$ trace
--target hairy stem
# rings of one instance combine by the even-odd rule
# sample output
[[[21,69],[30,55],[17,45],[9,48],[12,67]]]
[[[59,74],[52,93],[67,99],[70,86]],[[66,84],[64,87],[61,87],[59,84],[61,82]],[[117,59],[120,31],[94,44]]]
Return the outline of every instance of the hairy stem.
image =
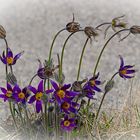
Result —
[[[99,55],[94,69],[93,76],[95,76],[96,72],[98,66],[102,55],[106,47],[111,40],[112,39],[118,34],[121,32],[125,31],[129,31],[129,29],[123,29],[119,31],[112,35],[107,41],[103,47]]]
[[[51,47],[49,53],[49,62],[51,59],[52,52],[54,44],[54,43],[57,37],[61,32],[65,30],[65,29],[66,28],[62,29],[59,31],[57,33],[54,37],[52,42]]]
[[[84,53],[85,51],[85,49],[87,45],[89,38],[86,39],[83,49],[82,48],[82,52],[80,58],[78,70],[77,77],[77,82],[79,79],[81,67],[82,62]]]

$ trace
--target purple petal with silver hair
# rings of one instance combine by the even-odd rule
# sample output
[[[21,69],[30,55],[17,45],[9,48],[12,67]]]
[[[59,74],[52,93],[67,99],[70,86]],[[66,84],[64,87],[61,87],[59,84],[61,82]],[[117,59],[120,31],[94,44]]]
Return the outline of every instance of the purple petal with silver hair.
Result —
[[[35,95],[33,95],[30,99],[28,103],[31,104],[36,100]]]
[[[7,58],[8,57],[12,57],[13,59],[13,54],[10,48],[8,48]]]
[[[39,113],[42,109],[42,101],[37,100],[36,103],[36,112]]]
[[[64,84],[64,86],[60,89],[64,90],[69,89],[71,86],[71,84]]]
[[[13,91],[11,90],[13,90],[11,85],[7,82],[7,90]]]
[[[33,86],[28,86],[28,89],[31,91],[35,94],[37,93],[36,87],[35,89]]]
[[[7,92],[8,91],[4,88],[2,87],[0,88],[3,93],[6,94]]]
[[[13,66],[19,58],[23,55],[24,51],[21,52],[16,55],[15,55],[13,63]]]
[[[50,81],[52,85],[55,90],[59,90],[59,88],[56,82],[55,82],[51,80]]]
[[[43,92],[43,81],[42,79],[38,85],[38,92]]]
[[[121,55],[119,55],[121,63],[120,64],[120,68],[124,66],[124,61]]]

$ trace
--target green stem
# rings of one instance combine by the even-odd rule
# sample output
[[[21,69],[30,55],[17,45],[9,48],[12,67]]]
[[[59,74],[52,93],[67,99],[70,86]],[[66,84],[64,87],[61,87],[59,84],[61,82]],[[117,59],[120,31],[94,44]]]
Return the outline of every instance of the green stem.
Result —
[[[121,32],[131,30],[129,29],[123,29],[119,31],[112,35],[107,41],[103,47],[99,55],[94,69],[93,76],[95,76],[96,72],[98,66],[102,55],[106,47],[111,40],[113,38],[118,34]]]
[[[106,92],[105,92],[103,96],[100,104],[96,115],[95,120],[97,120],[102,106],[103,102],[105,98]],[[112,81],[119,72],[116,72],[111,78],[109,81]]]
[[[37,75],[36,73],[32,78],[29,83],[29,87],[30,86],[33,80]]]
[[[57,37],[61,32],[65,30],[65,29],[66,28],[62,29],[59,31],[58,32],[54,37],[53,41],[52,42],[49,54],[49,62],[51,59],[52,52],[54,44],[54,43]]]
[[[21,111],[19,104],[17,103],[19,114],[22,124],[23,126],[24,124],[24,122]]]
[[[8,50],[8,43],[5,37],[4,39],[6,46],[6,56],[7,58]],[[6,72],[6,78],[7,80],[8,70],[8,65],[7,63],[5,68]]]
[[[12,102],[9,101],[9,106],[12,117],[16,128],[18,128],[16,122],[14,114],[12,108]]]
[[[78,70],[77,77],[77,82],[79,79],[81,67],[82,62],[84,53],[85,51],[85,49],[87,45],[89,38],[86,39],[83,49],[82,48],[82,52],[80,58]]]
[[[71,33],[67,38],[64,43],[61,54],[61,58],[60,63],[61,64],[60,67],[60,75],[59,79],[63,78],[62,77],[62,73],[63,63],[64,51],[67,43],[71,36],[75,33],[77,33],[75,32],[73,33]]]
[[[95,29],[97,29],[102,26],[105,25],[111,24],[111,22],[106,22],[104,23],[103,23],[97,26]]]

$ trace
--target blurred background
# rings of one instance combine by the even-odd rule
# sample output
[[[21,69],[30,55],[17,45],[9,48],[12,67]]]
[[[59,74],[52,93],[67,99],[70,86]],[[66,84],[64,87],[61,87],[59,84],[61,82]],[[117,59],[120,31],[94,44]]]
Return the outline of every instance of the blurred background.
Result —
[[[17,0],[0,0],[0,24],[6,29],[7,33],[7,38],[9,46],[15,54],[19,52],[24,50],[26,52],[24,54],[14,67],[14,73],[17,75],[19,84],[22,86],[28,85],[30,79],[36,72],[38,68],[38,63],[37,59],[40,59],[43,63],[43,60],[48,58],[48,54],[51,43],[54,36],[60,29],[64,28],[66,24],[72,20],[72,14],[75,13],[75,20],[79,22],[82,27],[89,25],[95,27],[100,24],[104,22],[110,22],[113,18],[118,16],[125,15],[124,20],[128,23],[128,27],[131,27],[133,25],[140,25],[140,11],[139,7],[140,3],[139,0],[70,0],[23,0],[25,1]],[[131,96],[138,96],[139,91],[140,87],[139,81],[140,73],[139,71],[140,67],[140,35],[135,36],[131,34],[127,39],[122,42],[118,42],[118,38],[117,37],[112,40],[105,51],[101,60],[98,70],[100,73],[100,79],[104,81],[108,79],[118,70],[120,63],[118,55],[123,55],[126,64],[135,64],[137,71],[135,79],[131,80],[124,80],[118,77],[116,78],[116,82],[115,87],[110,93],[107,97],[105,105],[119,109],[124,106],[127,100]],[[64,58],[64,73],[66,76],[66,82],[72,82],[76,80],[76,76],[77,72],[79,59],[82,48],[86,39],[85,33],[77,33],[70,39],[66,47]],[[91,77],[93,70],[98,54],[105,42],[103,35],[100,36],[96,38],[97,42],[93,40],[92,44],[88,43],[84,57],[80,78]],[[55,64],[57,64],[57,53],[60,53],[64,41],[69,34],[70,33],[64,32],[58,37],[54,47],[53,56]],[[1,85],[5,85],[5,78],[4,65],[0,62],[0,81]],[[0,40],[0,54],[5,48],[5,44],[3,40]],[[6,115],[8,109],[3,110],[3,106],[7,106],[3,104],[0,108],[0,114]],[[133,88],[133,93],[134,94],[130,95],[131,85]],[[99,100],[98,96],[101,96],[101,93],[97,93],[97,101]],[[108,37],[113,33],[110,29]],[[103,34],[103,32],[99,33]],[[33,82],[36,83],[37,81]]]

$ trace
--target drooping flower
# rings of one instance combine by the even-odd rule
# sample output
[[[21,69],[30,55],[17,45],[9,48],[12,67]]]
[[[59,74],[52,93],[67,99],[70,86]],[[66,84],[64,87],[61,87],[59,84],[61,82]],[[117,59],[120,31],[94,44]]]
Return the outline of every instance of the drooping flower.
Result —
[[[31,103],[36,102],[36,112],[39,113],[42,109],[42,105],[43,101],[42,98],[44,93],[43,89],[44,91],[43,86],[43,80],[41,80],[38,85],[38,86],[37,90],[36,88],[32,86],[28,86],[28,89],[33,92],[34,95],[30,98],[29,103],[29,104],[33,104]],[[45,93],[47,94],[53,92],[53,91],[51,88],[50,90],[46,90]]]
[[[133,78],[135,76],[133,75],[136,71],[133,69],[131,69],[135,66],[133,65],[124,65],[124,61],[121,55],[120,58],[120,62],[121,60],[119,71],[120,78],[121,77],[125,79],[129,78]]]
[[[0,94],[0,98],[3,98],[4,100],[4,102],[10,99],[13,99],[13,90],[12,86],[8,83],[7,84],[7,89],[2,87],[0,87],[1,90],[3,94]]]
[[[98,72],[98,74],[89,79],[89,81],[87,81],[87,82],[84,86],[85,89],[90,89],[88,90],[92,89],[94,91],[101,92],[102,91],[98,86],[102,84],[102,83],[99,79],[98,81],[99,74]]]
[[[24,104],[26,103],[27,99],[30,95],[28,91],[27,87],[26,87],[22,89],[17,85],[15,85],[13,89],[14,94],[13,95],[14,99],[18,102],[20,102]]]
[[[68,114],[71,112],[76,114],[79,107],[79,104],[75,102],[70,101],[64,102],[66,101],[62,102],[60,107],[62,111],[63,111]]]
[[[45,65],[43,67],[42,65],[40,61],[41,60],[37,60],[39,61],[39,67],[37,73],[37,74],[41,79],[45,79],[50,78],[54,76],[54,72],[59,66],[58,65],[55,67],[54,67],[52,59],[51,61],[45,61]]]
[[[57,101],[60,106],[62,102],[64,101],[68,102],[66,101],[72,100],[75,96],[79,94],[78,92],[68,90],[71,86],[71,84],[65,84],[62,86],[58,86],[57,83],[51,80],[51,83],[54,89],[55,89],[54,92],[54,96],[53,94],[54,97]]]
[[[81,96],[84,97],[86,96],[87,98],[92,99],[96,99],[94,98],[95,92],[91,87],[90,89],[90,87],[85,85],[84,87],[83,85],[83,88]]]
[[[20,58],[24,51],[17,54],[18,55],[13,56],[13,53],[9,47],[8,50],[7,55],[5,55],[5,51],[4,50],[2,56],[0,56],[1,61],[5,64],[12,65],[14,65],[19,58]]]
[[[62,126],[60,127],[66,131],[72,131],[76,126],[75,119],[73,118],[68,118],[68,115],[65,115],[64,118],[64,120],[62,120],[60,125]]]

